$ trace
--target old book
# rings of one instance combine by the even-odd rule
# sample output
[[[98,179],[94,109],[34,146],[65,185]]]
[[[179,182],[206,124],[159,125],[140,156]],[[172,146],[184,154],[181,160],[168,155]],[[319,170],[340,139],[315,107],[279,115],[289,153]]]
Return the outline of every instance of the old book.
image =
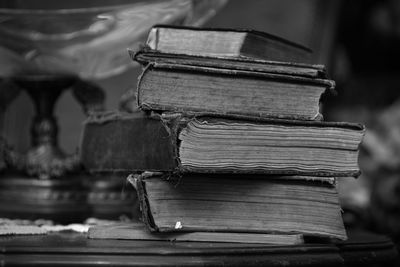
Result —
[[[159,25],[153,27],[149,33],[146,45],[151,49],[166,53],[222,57],[237,57],[263,59],[278,61],[303,62],[309,62],[313,51],[303,46],[273,35],[252,30],[228,29],[211,29],[203,28],[183,27],[165,26]]]
[[[151,63],[146,67],[139,80],[137,98],[139,108],[146,110],[171,111],[195,114],[209,113],[222,114],[237,114],[258,117],[269,117],[308,120],[318,120],[322,117],[319,111],[320,96],[334,87],[334,82],[326,79],[307,78],[294,75],[268,73],[249,70],[241,70],[173,64]]]
[[[358,124],[311,121],[300,121],[268,119],[256,119],[239,116],[233,118],[224,116],[188,117],[177,114],[136,114],[111,114],[88,119],[84,126],[80,150],[82,163],[86,169],[92,172],[110,171],[114,172],[153,171],[209,173],[246,173],[327,176],[358,176],[360,172],[357,162],[359,145],[364,134],[364,127]]]
[[[107,172],[118,173],[128,173],[138,170],[170,170],[175,168],[175,162],[170,137],[164,125],[160,120],[150,119],[142,112],[138,111],[133,113],[115,112],[108,112],[90,115],[84,123],[80,143],[80,160],[86,170],[92,173],[103,173]]]
[[[171,54],[159,52],[148,48],[149,47],[144,47],[137,51],[128,50],[132,60],[133,60],[138,62],[145,66],[151,63],[174,64],[205,67],[239,70],[252,71],[266,73],[284,74],[298,76],[302,76],[312,78],[326,78],[326,71],[324,65],[313,65],[287,62],[271,61],[259,59],[237,58],[234,57],[230,58],[224,58],[208,56],[195,56],[183,54]]]
[[[328,237],[342,239],[346,239],[346,234],[341,215],[337,191],[334,186],[324,183],[315,183],[301,179],[297,180],[274,179],[249,175],[233,175],[189,174],[177,178],[172,176],[151,176],[144,174],[129,178],[137,190],[142,212],[143,220],[153,232],[193,232],[198,231],[225,232],[302,234],[312,236]]]
[[[112,225],[98,226],[91,227],[88,232],[88,238],[95,239],[116,239],[139,240],[159,240],[179,242],[185,242],[189,241],[200,242],[212,242],[231,243],[254,244],[288,245],[294,245],[303,244],[304,240],[302,234],[270,234],[262,233],[208,232],[171,232],[167,233],[151,232],[143,222],[131,222],[128,223]]]
[[[334,122],[275,120],[261,119],[257,120],[219,117],[198,117],[193,119],[179,118],[175,124],[179,125],[177,132],[176,152],[180,171],[185,172],[214,173],[241,173],[296,174],[318,176],[358,176],[360,172],[358,164],[358,148],[362,140],[365,130],[362,125],[356,124]]]
[[[267,120],[269,119],[251,120],[246,120],[212,117],[200,117],[193,119],[181,119],[177,123],[181,126],[177,136],[177,154],[179,158],[179,169],[184,172],[246,173],[295,174],[323,176],[358,176],[360,171],[358,165],[358,148],[364,134],[365,129],[362,125],[345,123],[326,122]]]

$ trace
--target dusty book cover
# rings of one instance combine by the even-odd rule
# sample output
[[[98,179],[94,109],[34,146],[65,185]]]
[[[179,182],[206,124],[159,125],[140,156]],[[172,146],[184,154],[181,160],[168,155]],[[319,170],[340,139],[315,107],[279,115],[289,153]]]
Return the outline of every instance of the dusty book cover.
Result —
[[[259,118],[266,117],[299,120],[318,120],[322,118],[320,111],[320,101],[322,96],[333,91],[335,84],[332,80],[292,75],[279,72],[265,72],[253,71],[249,68],[235,69],[163,63],[149,63],[139,78],[137,86],[137,100],[139,108],[147,111],[151,110],[163,112],[179,112],[199,114],[204,113],[211,113],[225,115],[244,115]]]
[[[306,62],[311,62],[312,51],[308,48],[301,45],[271,34],[254,30],[244,29],[202,28],[166,25],[155,25],[150,31],[146,43],[152,50],[174,54],[183,52],[190,55],[204,55],[224,57],[238,57],[256,59],[265,59],[281,61]]]
[[[115,172],[128,173],[138,171],[150,170],[157,171],[169,171],[175,168],[175,146],[172,145],[171,131],[158,119],[151,118],[141,111],[132,113],[116,112],[107,112],[90,116],[84,123],[81,139],[80,150],[80,158],[82,163],[86,170],[92,173],[111,172]]]
[[[137,190],[140,202],[143,221],[152,232],[231,232],[256,233],[302,234],[306,235],[346,239],[337,192],[335,186],[302,180],[268,179],[261,179],[249,178],[245,175],[232,176],[226,175],[185,175],[178,177],[145,173],[141,175],[136,175],[129,178]]]
[[[287,245],[295,245],[304,244],[304,237],[300,234],[277,234],[255,233],[243,233],[233,232],[229,233],[223,232],[177,232],[167,233],[151,232],[143,222],[133,222],[91,227],[88,232],[88,238],[93,239],[112,239],[135,240],[157,240],[175,242],[207,242],[230,243],[253,244]]]
[[[247,173],[277,175],[302,175],[336,177],[358,176],[360,172],[357,161],[359,145],[364,133],[363,125],[356,124],[310,121],[299,121],[255,118],[243,116],[218,116],[214,114],[199,116],[191,116],[178,113],[160,114],[154,112],[149,114],[117,114],[96,118],[91,118],[85,123],[80,152],[82,164],[89,172],[122,172],[161,171],[173,173]]]
[[[129,50],[128,51],[132,60],[136,61],[145,66],[151,63],[166,64],[175,64],[192,66],[217,68],[259,72],[264,73],[271,73],[306,77],[311,78],[316,78],[325,79],[327,78],[325,66],[321,65],[314,65],[298,63],[273,61],[256,59],[238,58],[231,58],[204,56],[194,56],[183,54],[171,54],[159,52],[151,49],[146,46],[137,51]]]

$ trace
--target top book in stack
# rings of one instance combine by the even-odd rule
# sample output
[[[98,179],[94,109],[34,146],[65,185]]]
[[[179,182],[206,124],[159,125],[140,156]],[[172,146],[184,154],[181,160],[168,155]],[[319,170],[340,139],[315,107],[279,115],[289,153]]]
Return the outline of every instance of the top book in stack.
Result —
[[[227,29],[215,29],[184,27],[179,27],[158,25],[153,27],[149,33],[146,44],[150,49],[165,53],[174,54],[184,54],[194,56],[225,57],[238,57],[279,61],[309,62],[311,58],[311,50],[305,47],[300,45],[270,34],[253,30]]]
[[[318,65],[313,65],[302,63],[310,61],[310,51],[301,46],[271,35],[254,31],[186,28],[155,26],[150,32],[146,46],[139,51],[131,53],[132,58],[147,67],[139,79],[137,100],[139,107],[144,110],[179,112],[191,115],[243,115],[253,117],[265,117],[304,120],[319,120],[323,117],[319,112],[319,104],[322,94],[334,88],[334,82],[326,78],[324,66]]]

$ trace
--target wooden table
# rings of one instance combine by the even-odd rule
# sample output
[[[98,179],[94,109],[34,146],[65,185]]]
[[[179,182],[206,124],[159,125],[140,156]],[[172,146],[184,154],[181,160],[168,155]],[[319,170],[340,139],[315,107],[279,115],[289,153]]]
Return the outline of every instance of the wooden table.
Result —
[[[42,236],[6,236],[0,237],[0,266],[122,266],[210,266],[398,266],[397,252],[392,242],[384,237],[363,232],[351,232],[349,241],[332,244],[321,244],[316,243],[298,246],[276,246],[222,243],[186,242],[151,241],[117,240],[101,240],[87,239],[85,235],[76,233],[61,233]]]

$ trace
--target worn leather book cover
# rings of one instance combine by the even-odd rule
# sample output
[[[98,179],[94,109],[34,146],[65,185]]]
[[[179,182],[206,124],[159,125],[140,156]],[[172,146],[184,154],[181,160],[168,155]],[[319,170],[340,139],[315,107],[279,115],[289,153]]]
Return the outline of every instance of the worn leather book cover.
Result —
[[[119,173],[128,173],[139,170],[145,170],[168,171],[174,169],[176,165],[174,158],[173,148],[169,131],[160,120],[148,118],[145,113],[139,111],[132,113],[114,112],[110,112],[95,114],[91,116],[84,122],[80,147],[80,160],[87,171],[94,173],[108,172]]]
[[[208,242],[231,243],[254,244],[292,245],[304,244],[304,240],[302,234],[277,234],[255,233],[227,232],[174,232],[167,233],[151,232],[143,222],[137,222],[133,221],[133,222],[91,227],[88,232],[88,238],[93,239],[112,239],[135,240],[160,240],[174,242]]]
[[[358,176],[360,172],[358,165],[358,148],[365,131],[363,125],[355,124],[314,121],[303,121],[283,120],[237,116],[218,116],[214,115],[191,117],[180,114],[145,114],[138,113],[121,115],[116,114],[88,119],[84,126],[81,148],[81,160],[85,168],[91,172],[112,171],[130,172],[137,171],[161,171],[173,173],[246,173],[278,175],[306,175],[326,177],[337,177]]]
[[[345,239],[347,238],[341,215],[341,211],[337,192],[335,187],[328,183],[304,181],[301,177],[299,180],[271,179],[256,178],[251,175],[227,175],[189,174],[178,177],[174,176],[143,173],[145,174],[130,176],[128,179],[137,190],[141,208],[143,220],[152,232],[229,232],[262,233],[300,234],[311,236]]]
[[[187,65],[163,63],[149,63],[138,80],[137,91],[137,99],[139,108],[143,110],[149,110],[179,112],[198,114],[205,112],[219,114],[225,114],[244,115],[256,117],[267,117],[302,120],[321,120],[320,108],[319,104],[322,95],[333,90],[335,84],[331,80],[278,73],[271,73],[254,71],[250,68],[244,69],[234,69]]]
[[[312,53],[311,50],[303,46],[271,34],[254,30],[236,29],[201,28],[164,25],[156,25],[150,30],[146,44],[151,49],[166,53],[208,56],[225,57],[235,57],[259,59],[264,59],[276,61],[303,62],[310,62]]]
[[[146,67],[149,63],[174,64],[215,68],[239,70],[260,72],[262,73],[283,74],[297,76],[302,76],[310,78],[316,78],[327,79],[325,65],[314,65],[299,63],[255,59],[230,57],[205,56],[199,55],[175,54],[163,53],[149,48],[146,46],[137,51],[128,50],[132,60],[136,61]]]

